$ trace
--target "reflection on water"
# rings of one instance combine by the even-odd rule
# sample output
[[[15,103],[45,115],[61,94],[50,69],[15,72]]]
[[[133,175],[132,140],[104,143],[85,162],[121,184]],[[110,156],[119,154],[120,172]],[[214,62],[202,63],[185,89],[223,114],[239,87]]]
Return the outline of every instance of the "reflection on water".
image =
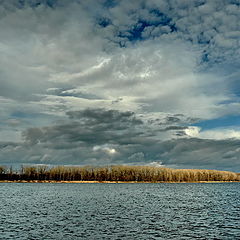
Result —
[[[240,183],[209,183],[205,184],[197,183],[188,183],[130,184],[88,184],[20,183],[0,183],[0,239],[101,239],[226,239],[240,239]]]

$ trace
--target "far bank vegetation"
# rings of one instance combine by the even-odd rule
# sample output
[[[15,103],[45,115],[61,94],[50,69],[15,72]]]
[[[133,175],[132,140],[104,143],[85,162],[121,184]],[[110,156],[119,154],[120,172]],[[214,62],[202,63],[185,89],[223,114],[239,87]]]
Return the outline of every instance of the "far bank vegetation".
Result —
[[[106,181],[121,182],[188,182],[215,181],[240,181],[240,174],[227,171],[208,170],[192,169],[174,169],[158,167],[142,166],[133,166],[119,165],[99,167],[89,166],[80,167],[58,166],[52,167],[40,165],[38,166],[22,166],[20,170],[15,171],[11,168],[0,166],[0,180],[17,181],[97,181],[102,182]]]

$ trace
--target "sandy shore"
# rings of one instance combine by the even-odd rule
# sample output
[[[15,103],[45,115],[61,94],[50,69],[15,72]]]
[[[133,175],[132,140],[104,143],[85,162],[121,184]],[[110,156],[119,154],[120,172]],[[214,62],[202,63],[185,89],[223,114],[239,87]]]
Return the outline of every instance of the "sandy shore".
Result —
[[[88,183],[125,183],[223,183],[236,182],[240,182],[238,181],[206,181],[188,182],[176,182],[158,181],[154,182],[148,181],[64,181],[46,180],[41,180],[43,181],[37,180],[32,180],[28,181],[24,180],[14,181],[4,180],[0,180],[0,183],[83,183],[81,184]]]

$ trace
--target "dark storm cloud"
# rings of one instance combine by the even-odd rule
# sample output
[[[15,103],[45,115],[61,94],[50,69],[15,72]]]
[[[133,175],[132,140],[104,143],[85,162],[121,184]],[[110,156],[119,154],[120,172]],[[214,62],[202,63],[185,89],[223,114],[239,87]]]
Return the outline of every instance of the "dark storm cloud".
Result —
[[[240,154],[240,141],[232,139],[233,140],[218,140],[202,139],[192,138],[188,139],[184,138],[182,139],[175,139],[161,143],[161,147],[165,150],[160,154],[160,159],[164,159],[163,163],[167,165],[173,165],[175,164],[183,168],[205,168],[228,169],[239,171],[240,169],[240,160],[239,162]]]
[[[165,131],[178,130],[184,130],[188,128],[185,126],[169,126],[164,129],[162,130]]]
[[[97,144],[102,144],[109,143],[113,144],[129,143],[134,142],[135,138],[143,134],[140,127],[143,123],[143,121],[137,118],[134,113],[129,111],[121,112],[116,110],[94,109],[88,109],[80,111],[76,111],[66,112],[70,120],[68,123],[49,127],[37,128],[31,128],[26,130],[23,134],[26,141],[32,144],[51,142],[56,144],[57,143],[61,143],[64,145],[69,143],[80,142],[87,143],[92,145]]]
[[[66,148],[74,148],[77,146],[84,144],[89,144],[89,146],[109,144],[120,145],[141,145],[148,146],[158,141],[157,135],[165,133],[168,135],[160,135],[162,141],[172,135],[167,134],[168,131],[173,132],[173,135],[180,135],[179,132],[182,132],[182,136],[186,135],[184,132],[189,127],[182,125],[187,118],[182,115],[177,118],[175,115],[164,118],[162,123],[159,118],[145,119],[144,115],[137,116],[133,111],[127,111],[109,110],[102,108],[98,108],[96,109],[87,109],[79,111],[70,111],[65,114],[69,117],[69,120],[64,123],[40,128],[30,128],[23,132],[23,136],[26,142],[33,144],[43,143],[44,145],[59,148],[59,147]]]
[[[149,125],[149,122],[145,122],[130,111],[122,112],[114,110],[98,109],[86,109],[81,111],[75,111],[67,112],[69,119],[66,123],[47,127],[27,129],[23,134],[26,142],[17,149],[17,145],[2,144],[1,150],[8,148],[8,155],[11,147],[16,152],[20,151],[28,153],[28,161],[40,162],[45,161],[49,163],[60,163],[66,161],[76,164],[120,164],[124,163],[139,164],[144,164],[154,162],[161,162],[163,165],[182,168],[203,168],[232,169],[233,164],[236,168],[240,167],[238,161],[240,155],[239,140],[217,140],[189,138],[184,130],[189,128],[184,126],[170,125],[162,129],[156,124]],[[175,136],[181,137],[165,141],[162,135],[171,130]],[[168,117],[170,124],[176,121]],[[111,149],[114,149],[114,154],[111,154]]]
[[[111,124],[111,126],[116,123],[116,125],[126,124],[129,125],[136,125],[143,124],[142,120],[138,119],[135,115],[134,112],[129,111],[121,112],[117,110],[107,110],[103,109],[99,108],[101,109],[88,109],[81,111],[72,111],[65,113],[71,118],[69,119],[86,120],[87,125],[88,124],[103,124],[101,123]]]
[[[4,158],[10,162],[14,162],[60,164],[93,164],[97,165],[102,164],[145,164],[153,162],[160,162],[164,165],[169,167],[188,168],[206,168],[227,169],[237,171],[240,169],[239,159],[240,157],[240,141],[232,139],[225,140],[201,139],[187,137],[187,134],[182,134],[180,138],[170,139],[164,139],[164,134],[172,130],[175,135],[185,126],[174,126],[170,125],[163,130],[159,126],[154,124],[150,126],[148,122],[141,119],[135,113],[127,111],[123,112],[114,110],[98,109],[86,109],[81,111],[72,111],[67,113],[69,120],[64,124],[58,124],[46,127],[38,128],[29,128],[23,134],[25,142],[23,143],[0,142],[0,161],[4,163]]]
[[[173,116],[169,116],[167,117],[166,117],[165,121],[168,123],[177,123],[181,121],[181,119],[177,117]]]
[[[7,142],[2,142],[4,141],[0,142],[0,149],[2,149],[10,147],[16,147],[20,144],[19,143]]]

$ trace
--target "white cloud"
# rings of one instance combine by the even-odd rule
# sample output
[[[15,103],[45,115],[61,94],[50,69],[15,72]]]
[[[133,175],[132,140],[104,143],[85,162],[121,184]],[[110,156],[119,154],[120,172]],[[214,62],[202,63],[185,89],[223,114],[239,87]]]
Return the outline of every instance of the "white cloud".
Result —
[[[138,1],[127,4],[123,2],[108,11],[97,4],[95,11],[86,8],[85,4],[68,4],[63,8],[59,7],[53,10],[41,7],[35,9],[25,8],[10,12],[3,17],[0,22],[0,28],[4,37],[0,40],[2,54],[0,59],[3,73],[0,77],[1,91],[4,96],[13,99],[20,99],[25,102],[31,100],[31,105],[37,108],[45,106],[45,112],[58,115],[62,104],[62,111],[77,107],[82,108],[93,105],[103,105],[104,107],[122,109],[126,108],[141,112],[179,112],[192,116],[206,118],[218,117],[224,110],[219,111],[218,103],[230,99],[228,93],[221,90],[226,87],[222,79],[213,75],[197,73],[197,64],[200,53],[192,48],[190,44],[176,38],[169,41],[171,33],[166,33],[163,40],[157,39],[138,43],[134,46],[129,45],[124,49],[120,49],[105,38],[110,34],[113,43],[115,37],[114,30],[97,27],[95,18],[99,15],[113,20],[114,24],[125,32],[140,19],[153,22],[158,20],[158,16],[150,13],[154,6],[167,14],[172,18],[173,12],[177,13],[178,0],[174,3],[174,11],[169,13],[169,6],[173,5],[171,1],[167,4],[163,2],[149,1],[146,9],[141,9]],[[81,91],[98,97],[102,100],[91,100],[74,96],[47,96],[49,89],[66,88],[65,93]],[[194,10],[199,14],[216,8],[216,4],[210,2]],[[197,25],[192,23],[197,17],[183,15],[181,21],[187,22],[192,34],[197,34],[191,29]],[[134,15],[128,14],[134,9],[140,9]],[[112,104],[114,99],[123,99],[116,104]],[[159,28],[170,28],[167,26],[159,26]],[[235,9],[230,7],[228,11],[232,11]],[[233,27],[230,32],[236,32]],[[23,31],[18,31],[20,26]],[[71,18],[67,13],[71,12]],[[193,8],[191,3],[188,7]]]
[[[206,139],[220,140],[231,139],[240,139],[240,131],[237,129],[229,128],[225,128],[219,127],[221,128],[215,128],[208,130],[201,130],[201,128],[199,127],[194,126],[190,126],[184,130],[185,134],[189,137],[195,138]]]
[[[240,139],[240,131],[238,130],[230,129],[218,128],[216,129],[203,131],[198,134],[198,137],[205,139],[213,139],[217,140],[230,139]]]
[[[146,164],[147,166],[158,167],[165,167],[165,165],[163,165],[161,161],[156,161],[152,162],[148,164]]]
[[[100,145],[102,146],[97,145],[93,147],[93,151],[102,151],[110,155],[113,155],[117,153],[116,149],[112,147],[107,144],[103,145]]]
[[[200,128],[199,127],[191,126],[192,127],[188,127],[188,128],[184,130],[186,135],[190,137],[199,137]]]

